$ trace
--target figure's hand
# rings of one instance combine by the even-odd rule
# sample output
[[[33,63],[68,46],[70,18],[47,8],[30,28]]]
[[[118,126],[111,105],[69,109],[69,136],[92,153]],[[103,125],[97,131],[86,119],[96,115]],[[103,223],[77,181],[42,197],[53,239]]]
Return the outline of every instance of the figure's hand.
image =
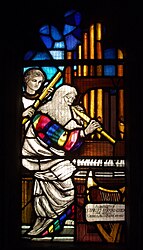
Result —
[[[96,129],[101,128],[101,124],[100,126],[99,122],[95,121],[96,120],[91,120],[87,127],[86,127],[84,131],[85,135],[87,135],[93,133]]]
[[[48,91],[48,94],[51,94],[54,90],[55,89],[51,87]]]
[[[35,109],[32,107],[28,107],[22,114],[23,117],[28,117],[26,116],[32,117],[34,115]]]
[[[48,91],[45,97],[46,98],[47,97],[54,92],[54,88],[52,86]],[[43,92],[46,88],[46,87],[43,89]],[[47,83],[47,85],[48,85],[48,84]]]

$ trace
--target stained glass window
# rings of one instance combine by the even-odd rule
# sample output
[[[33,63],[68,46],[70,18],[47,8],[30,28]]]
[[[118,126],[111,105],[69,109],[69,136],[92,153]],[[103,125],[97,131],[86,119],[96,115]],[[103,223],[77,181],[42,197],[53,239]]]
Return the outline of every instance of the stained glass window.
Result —
[[[21,151],[22,163],[22,208],[21,235],[22,239],[34,241],[59,242],[92,242],[104,244],[113,243],[126,244],[126,205],[125,201],[126,177],[125,127],[126,123],[124,98],[125,100],[124,59],[125,59],[123,50],[108,43],[106,24],[100,21],[89,22],[88,27],[81,24],[84,17],[79,11],[73,9],[65,12],[63,29],[59,29],[55,25],[48,23],[41,26],[38,31],[38,49],[29,49],[24,55],[23,62],[22,103],[23,107],[22,116],[22,147]]]

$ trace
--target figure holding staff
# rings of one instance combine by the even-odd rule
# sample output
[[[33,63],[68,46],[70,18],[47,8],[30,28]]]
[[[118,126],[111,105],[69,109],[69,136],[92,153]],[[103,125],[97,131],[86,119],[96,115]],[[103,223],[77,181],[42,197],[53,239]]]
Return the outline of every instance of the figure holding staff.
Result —
[[[24,79],[25,89],[22,100],[24,108],[25,109],[22,114],[23,119],[22,124],[24,124],[28,121],[30,117],[32,117],[35,111],[41,103],[41,101],[50,95],[53,90],[53,87],[57,81],[58,81],[62,74],[60,71],[55,76],[48,85],[47,88],[46,86],[40,95],[40,90],[42,86],[45,82],[46,80],[46,76],[44,72],[40,69],[36,68],[29,68],[24,74]]]
[[[33,237],[41,237],[53,235],[58,231],[62,230],[65,222],[74,212],[74,188],[72,180],[72,177],[76,167],[68,156],[80,148],[88,134],[90,134],[97,129],[101,127],[99,123],[94,120],[91,120],[86,128],[84,127],[82,119],[72,110],[72,106],[77,95],[77,92],[75,88],[69,85],[64,84],[57,88],[53,94],[52,98],[42,105],[36,110],[33,118],[29,127],[23,144],[22,153],[23,158],[22,161],[23,166],[31,171],[34,171],[34,211],[35,209],[36,220],[34,224],[27,233],[28,236]],[[82,107],[77,107],[81,111]]]
[[[35,110],[34,109],[32,105],[33,105],[35,101],[39,96],[39,92],[46,79],[46,76],[42,70],[38,68],[28,68],[24,73],[23,81],[24,83],[24,90],[22,99],[23,105],[23,110],[24,108],[22,115],[23,119],[29,117],[31,117],[34,113]]]

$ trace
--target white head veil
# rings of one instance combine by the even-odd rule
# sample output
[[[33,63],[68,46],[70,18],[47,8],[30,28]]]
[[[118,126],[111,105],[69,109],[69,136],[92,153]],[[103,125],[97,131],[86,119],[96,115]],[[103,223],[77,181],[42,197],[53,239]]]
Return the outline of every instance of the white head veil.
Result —
[[[72,119],[72,116],[70,107],[66,102],[64,97],[68,94],[73,94],[73,96],[76,96],[77,94],[77,92],[75,88],[69,85],[62,85],[56,90],[53,96],[51,101],[49,101],[45,104],[40,107],[40,110],[44,113],[50,114],[49,115],[50,117],[57,121],[62,125],[64,125]]]

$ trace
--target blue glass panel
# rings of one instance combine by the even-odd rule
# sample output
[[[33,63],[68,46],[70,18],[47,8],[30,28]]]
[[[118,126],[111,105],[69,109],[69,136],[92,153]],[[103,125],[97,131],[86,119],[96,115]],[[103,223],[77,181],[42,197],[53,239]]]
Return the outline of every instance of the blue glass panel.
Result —
[[[63,66],[59,66],[58,68],[62,71],[63,71],[65,67]]]
[[[46,74],[48,80],[50,80],[55,74],[58,70],[57,68],[53,67],[42,67],[43,70]]]
[[[78,39],[81,39],[81,29],[80,28],[76,28],[73,32],[72,34]]]
[[[55,50],[51,50],[49,51],[53,58],[53,59],[57,60],[64,59],[64,51],[58,50],[59,51]]]
[[[58,73],[59,69],[61,70],[59,71],[63,71],[64,70],[64,66],[59,66],[58,68],[54,67],[42,67],[42,69],[45,73],[47,77],[47,79],[48,81],[52,79],[54,75]],[[63,83],[63,78],[61,78],[57,83],[55,86],[57,87],[59,84]],[[47,82],[43,85],[45,86],[49,83]],[[26,67],[25,71],[27,69]]]
[[[64,16],[65,17],[66,17],[76,12],[74,11],[76,10],[70,10],[66,12]]]
[[[52,58],[47,54],[49,53],[43,52],[38,52],[33,58],[32,60],[48,60]]]
[[[73,25],[79,25],[81,21],[81,14],[80,13],[75,11],[76,10],[70,10],[72,11],[68,11],[64,16],[65,16],[66,23]]]
[[[108,65],[104,66],[104,76],[115,76],[115,66],[113,65]]]
[[[42,35],[40,36],[43,42],[48,49],[52,48],[53,44],[53,39],[52,41],[51,37]]]
[[[77,52],[75,50],[73,53],[73,59],[77,59]]]
[[[111,95],[115,95],[117,92],[117,90],[115,89],[111,89],[109,90]]]
[[[29,51],[25,54],[24,59],[24,60],[28,60],[32,59],[33,55],[34,57],[35,51]]]
[[[62,42],[55,42],[54,46],[52,47],[55,48],[61,48],[59,49],[64,48],[65,48],[65,46],[64,41],[60,41]]]
[[[76,11],[75,18],[76,25],[79,25],[81,21],[81,15],[78,11],[77,13]]]
[[[77,27],[69,25],[66,24],[64,27],[64,29],[63,34],[66,35],[72,31]]]
[[[55,86],[56,88],[63,84],[63,78],[61,78],[57,83]]]
[[[61,40],[62,39],[62,35],[61,34],[56,27],[52,26],[51,27],[51,35],[54,40]]]
[[[51,80],[56,73],[57,75],[58,69],[59,68],[51,67],[42,67],[42,70],[46,73],[47,79],[47,80]],[[56,88],[61,85],[63,84],[63,78],[62,78],[58,81],[57,82],[55,86],[55,88]],[[59,67],[62,72],[64,68],[65,67]],[[49,83],[47,82],[43,85],[46,87]]]
[[[116,52],[115,48],[112,48],[104,50],[104,58],[107,59],[115,59],[116,57]]]
[[[39,31],[42,35],[43,34],[49,35],[49,25],[44,25],[46,26],[42,26]]]
[[[80,41],[76,39],[73,35],[69,35],[65,37],[66,40],[67,50],[71,50],[75,49],[78,44],[80,44]]]

